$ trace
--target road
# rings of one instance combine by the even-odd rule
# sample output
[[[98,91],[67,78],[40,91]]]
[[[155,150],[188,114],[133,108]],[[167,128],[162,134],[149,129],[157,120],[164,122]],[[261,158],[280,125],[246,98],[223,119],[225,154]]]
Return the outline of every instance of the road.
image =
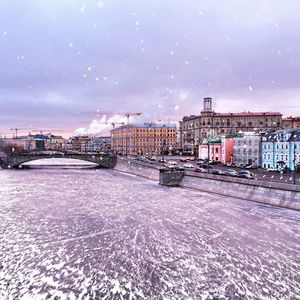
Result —
[[[259,180],[264,180],[268,181],[284,183],[293,184],[294,182],[293,173],[287,174],[283,174],[276,172],[270,172],[266,170],[262,169],[251,169],[250,172],[254,174],[256,179]],[[170,156],[165,156],[164,158],[168,161],[175,161],[179,164],[178,165],[182,166],[186,163],[184,162],[180,162],[180,159],[185,158],[183,159],[188,159],[187,163],[194,165],[194,168],[184,168],[188,170],[193,170],[193,169],[198,167],[195,161],[190,161],[190,157]],[[213,169],[217,169],[225,171],[225,170],[232,169],[236,170],[238,172],[245,169],[229,167],[227,167],[220,163],[219,164],[213,165],[212,164]],[[296,175],[296,184],[300,184],[300,175],[298,172]],[[161,156],[160,156],[155,159],[157,159],[161,158]],[[210,169],[211,173],[212,169]]]

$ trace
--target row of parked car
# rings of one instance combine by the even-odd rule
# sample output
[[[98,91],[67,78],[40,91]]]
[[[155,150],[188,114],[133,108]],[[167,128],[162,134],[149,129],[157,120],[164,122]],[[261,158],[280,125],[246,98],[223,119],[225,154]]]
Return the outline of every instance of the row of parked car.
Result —
[[[255,175],[254,174],[247,170],[243,170],[239,171],[239,172],[233,169],[223,170],[221,170],[215,169],[211,171],[211,174],[221,175],[228,176],[243,178],[250,179],[255,179]]]

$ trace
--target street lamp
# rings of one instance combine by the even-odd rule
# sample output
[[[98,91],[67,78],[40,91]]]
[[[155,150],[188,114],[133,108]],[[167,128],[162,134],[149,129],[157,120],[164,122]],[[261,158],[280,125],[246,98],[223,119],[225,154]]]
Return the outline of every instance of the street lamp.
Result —
[[[210,144],[209,140],[207,140],[208,150],[208,160],[207,171],[208,175],[210,173],[209,169],[210,163]]]
[[[293,157],[294,170],[293,175],[293,184],[296,184],[296,137],[298,136],[294,135],[294,142]]]

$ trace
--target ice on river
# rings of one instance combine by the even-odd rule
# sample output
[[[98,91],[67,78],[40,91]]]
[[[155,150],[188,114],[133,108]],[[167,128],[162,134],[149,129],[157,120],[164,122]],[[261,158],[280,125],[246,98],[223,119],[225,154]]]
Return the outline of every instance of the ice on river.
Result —
[[[0,299],[187,299],[297,299],[300,294],[300,225],[300,213],[298,212],[220,196],[183,189],[162,187],[155,182],[107,170],[29,170],[9,171],[1,170],[0,175]]]

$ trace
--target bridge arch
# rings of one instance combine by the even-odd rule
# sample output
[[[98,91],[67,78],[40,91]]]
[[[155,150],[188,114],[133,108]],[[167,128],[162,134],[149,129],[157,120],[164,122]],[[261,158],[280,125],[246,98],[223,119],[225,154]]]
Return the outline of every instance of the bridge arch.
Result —
[[[75,154],[71,153],[55,153],[51,154],[43,153],[28,153],[26,154],[18,154],[8,155],[4,158],[0,158],[0,166],[5,169],[8,168],[18,168],[25,163],[38,160],[54,158],[74,159],[97,164],[99,167],[106,168],[112,168],[116,165],[117,161],[117,157],[113,154],[109,153],[104,154],[92,153]]]

